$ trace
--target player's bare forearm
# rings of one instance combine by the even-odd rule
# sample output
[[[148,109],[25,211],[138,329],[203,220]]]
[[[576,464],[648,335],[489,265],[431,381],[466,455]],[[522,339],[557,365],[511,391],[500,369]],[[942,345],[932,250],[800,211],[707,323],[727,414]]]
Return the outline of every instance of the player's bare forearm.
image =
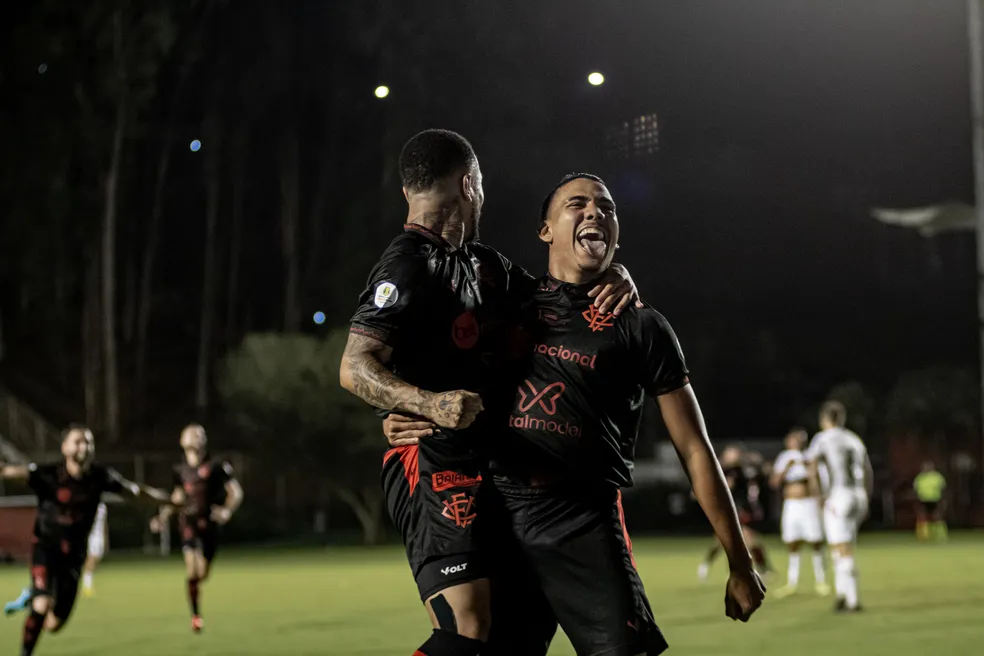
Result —
[[[674,445],[691,481],[694,493],[701,507],[711,523],[716,535],[725,551],[732,567],[751,567],[751,558],[744,539],[734,502],[724,475],[711,446],[697,400],[689,384],[679,390],[658,397],[659,406]]]
[[[819,467],[817,462],[811,461],[808,467],[808,484],[811,496],[819,499],[822,495],[822,491],[819,476]]]
[[[367,336],[350,333],[340,366],[340,385],[348,391],[374,407],[389,410],[401,410],[429,417],[427,407],[431,394],[405,382],[392,373],[385,365],[391,354],[391,349],[380,341]]]
[[[237,511],[243,501],[244,495],[241,485],[235,478],[226,483],[225,487],[226,493],[226,499],[224,508],[231,514]]]
[[[0,479],[7,480],[17,480],[26,481],[29,477],[29,467],[22,465],[7,465],[0,462]]]

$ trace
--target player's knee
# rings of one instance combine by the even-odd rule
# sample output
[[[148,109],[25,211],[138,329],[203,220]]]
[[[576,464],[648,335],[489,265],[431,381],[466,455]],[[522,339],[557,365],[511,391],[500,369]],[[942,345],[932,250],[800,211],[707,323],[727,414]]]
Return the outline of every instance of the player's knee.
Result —
[[[437,594],[428,601],[436,628],[469,638],[483,641],[487,640],[491,626],[491,616],[489,594],[487,582],[476,582],[454,587]]]
[[[43,615],[47,615],[51,607],[51,598],[47,596],[36,596],[32,601],[31,605],[34,612]]]

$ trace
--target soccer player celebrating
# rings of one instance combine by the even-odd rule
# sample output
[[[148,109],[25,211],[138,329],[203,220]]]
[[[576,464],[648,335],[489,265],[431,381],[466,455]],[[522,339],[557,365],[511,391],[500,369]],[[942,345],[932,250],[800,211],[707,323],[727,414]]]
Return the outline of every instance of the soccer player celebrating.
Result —
[[[814,492],[820,489],[818,469],[821,464],[825,465],[829,476],[829,490],[824,503],[824,529],[833,560],[837,601],[835,609],[840,612],[855,612],[860,610],[857,569],[854,556],[854,549],[859,527],[867,515],[873,487],[873,474],[866,447],[858,436],[845,428],[846,410],[841,402],[829,401],[822,405],[820,412],[820,432],[813,439],[805,455],[809,464]]]
[[[945,520],[945,502],[944,495],[946,487],[945,477],[937,471],[933,462],[928,461],[923,464],[921,473],[915,477],[913,485],[918,501],[917,512],[917,524],[916,531],[918,539],[923,540],[931,537],[936,540],[943,541],[947,539],[947,526]]]
[[[511,533],[521,546],[528,566],[577,653],[627,656],[659,654],[668,647],[655,621],[636,568],[623,518],[619,488],[632,485],[632,458],[645,395],[655,398],[699,500],[729,558],[732,573],[726,586],[725,611],[730,618],[746,621],[762,602],[765,588],[754,569],[727,484],[710,445],[677,339],[666,320],[650,307],[628,309],[618,317],[598,311],[587,294],[610,264],[620,236],[615,204],[602,180],[590,174],[573,174],[564,178],[544,200],[538,235],[549,247],[549,269],[532,300],[536,314],[533,351],[507,422],[495,441],[490,465],[499,504],[511,520]],[[435,440],[426,436],[420,446]]]
[[[782,490],[784,498],[781,519],[781,529],[782,539],[789,551],[789,561],[787,575],[787,585],[777,591],[777,596],[781,598],[797,592],[800,566],[799,548],[804,544],[812,545],[812,561],[817,593],[822,596],[830,595],[830,589],[825,580],[824,561],[822,550],[823,535],[821,525],[819,496],[815,495],[809,484],[809,472],[803,450],[806,446],[808,436],[804,429],[794,429],[785,437],[785,449],[776,457],[770,482],[773,488]]]
[[[93,581],[94,571],[105,555],[108,543],[108,526],[107,519],[108,511],[105,503],[99,503],[95,519],[87,541],[87,557],[84,565],[82,583],[84,596],[89,597],[94,595]]]
[[[490,591],[487,560],[483,562],[479,533],[483,513],[475,501],[486,459],[480,452],[502,428],[493,418],[507,416],[513,386],[508,354],[521,358],[524,350],[513,347],[521,304],[536,285],[529,274],[477,239],[484,195],[481,169],[472,147],[461,135],[445,130],[428,130],[409,139],[400,156],[401,181],[408,204],[407,223],[374,268],[351,323],[350,336],[340,365],[341,386],[382,411],[400,410],[430,420],[442,428],[441,438],[389,450],[384,457],[383,485],[391,518],[403,537],[411,570],[435,630],[417,652],[426,656],[471,656],[482,649],[490,627]],[[620,297],[618,311],[634,299],[634,289],[627,277],[616,271],[601,282],[621,283],[593,289],[597,310],[606,314]]]
[[[63,432],[61,450],[64,460],[58,464],[15,466],[10,465],[0,466],[0,478],[25,480],[38,498],[37,518],[35,522],[31,569],[32,587],[29,600],[24,600],[24,608],[29,602],[31,611],[25,622],[21,654],[27,656],[32,655],[43,629],[53,632],[59,631],[69,619],[76,598],[81,568],[86,558],[87,539],[95,520],[102,493],[125,494],[135,498],[143,496],[158,502],[166,502],[166,492],[133,483],[121,477],[116,471],[94,462],[95,445],[92,433],[85,426],[73,424]]]
[[[163,506],[159,514],[151,523],[152,530],[158,532],[176,507],[179,512],[179,523],[187,580],[187,591],[192,618],[192,630],[198,634],[204,626],[199,604],[200,586],[208,577],[216,553],[219,528],[227,523],[242,503],[243,491],[235,477],[230,462],[211,458],[207,448],[207,436],[202,425],[192,424],[182,429],[180,445],[184,453],[184,460],[174,468],[174,488],[170,498],[170,505]]]

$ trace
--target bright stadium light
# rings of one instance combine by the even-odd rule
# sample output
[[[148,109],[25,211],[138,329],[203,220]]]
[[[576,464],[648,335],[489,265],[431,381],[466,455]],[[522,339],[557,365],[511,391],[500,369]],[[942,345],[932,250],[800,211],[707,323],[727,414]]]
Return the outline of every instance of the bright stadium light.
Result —
[[[382,99],[386,98],[389,95],[390,91],[388,87],[384,85],[381,85],[376,88],[374,93],[377,98]]]
[[[605,78],[603,74],[599,72],[593,72],[588,75],[588,81],[591,85],[595,86],[599,86],[603,84],[605,80]]]

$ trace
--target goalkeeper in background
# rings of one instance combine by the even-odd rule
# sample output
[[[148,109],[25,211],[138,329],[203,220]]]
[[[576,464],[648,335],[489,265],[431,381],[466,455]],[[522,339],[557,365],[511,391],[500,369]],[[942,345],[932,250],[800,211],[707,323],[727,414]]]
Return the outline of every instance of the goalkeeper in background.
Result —
[[[927,460],[923,465],[921,473],[915,477],[913,487],[918,501],[917,508],[917,514],[916,535],[919,540],[945,541],[947,537],[947,526],[945,520],[945,500],[946,482],[944,476],[936,470],[934,463]]]

